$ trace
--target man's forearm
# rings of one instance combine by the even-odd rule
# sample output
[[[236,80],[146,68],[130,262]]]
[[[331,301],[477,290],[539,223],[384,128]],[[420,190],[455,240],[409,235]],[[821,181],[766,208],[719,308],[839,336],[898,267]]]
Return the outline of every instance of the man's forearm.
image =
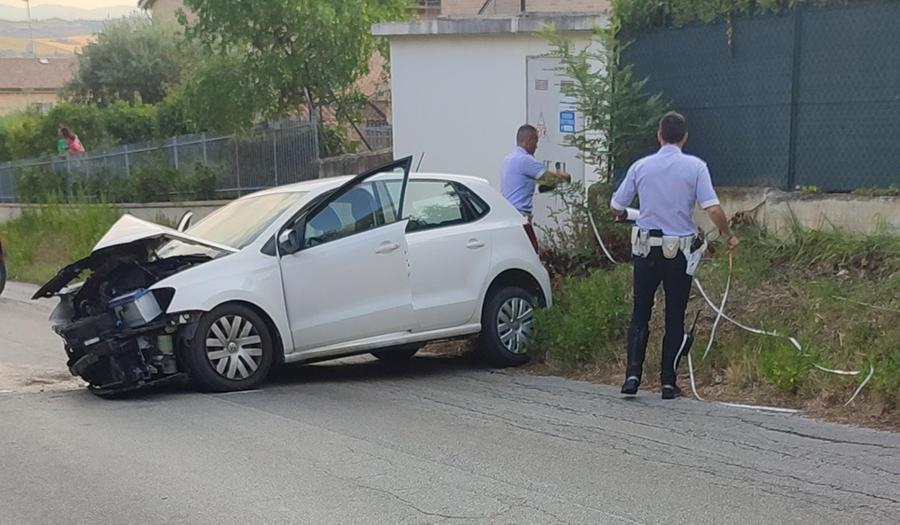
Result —
[[[567,174],[562,172],[550,171],[548,170],[540,177],[537,180],[538,183],[544,185],[553,185],[557,184],[561,182],[571,182],[571,176]]]
[[[726,237],[732,237],[733,234],[728,223],[727,216],[721,206],[712,206],[706,210],[710,218],[718,229],[720,233]]]

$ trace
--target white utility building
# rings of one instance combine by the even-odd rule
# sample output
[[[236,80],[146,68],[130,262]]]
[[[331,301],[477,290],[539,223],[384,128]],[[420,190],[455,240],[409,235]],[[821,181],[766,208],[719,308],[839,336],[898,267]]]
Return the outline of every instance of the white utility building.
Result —
[[[577,46],[590,46],[593,28],[607,24],[607,18],[598,14],[524,14],[508,17],[443,18],[413,22],[376,24],[373,28],[374,35],[387,37],[390,41],[393,118],[393,145],[395,157],[424,155],[420,171],[466,174],[487,178],[498,189],[503,157],[515,147],[515,132],[521,124],[530,123],[539,129],[542,139],[535,157],[554,167],[558,162],[578,181],[593,183],[593,170],[585,167],[573,148],[563,146],[564,135],[582,127],[582,118],[560,92],[565,78],[557,71],[560,61],[548,55],[551,48],[540,33],[547,25],[553,25]],[[539,196],[535,202],[535,220],[540,223],[552,203],[548,196]]]

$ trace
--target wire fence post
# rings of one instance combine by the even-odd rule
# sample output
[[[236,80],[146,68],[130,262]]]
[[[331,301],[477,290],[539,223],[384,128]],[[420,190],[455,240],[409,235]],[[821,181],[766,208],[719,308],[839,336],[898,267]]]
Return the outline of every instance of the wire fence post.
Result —
[[[278,155],[277,140],[276,133],[273,131],[269,133],[272,139],[273,153],[274,176],[275,178],[275,186],[279,185]]]
[[[234,167],[236,179],[237,193],[239,197],[242,195],[242,189],[240,168],[239,153],[239,146],[238,142],[235,138],[231,138],[234,145]]]
[[[792,191],[796,184],[796,168],[799,98],[800,71],[802,30],[802,6],[797,5],[793,10],[793,49],[791,77],[791,98],[788,159],[788,170],[786,184],[786,191]]]
[[[126,178],[130,177],[130,167],[129,152],[128,145],[124,145],[124,154],[125,174]]]
[[[204,132],[201,137],[202,137],[202,156],[204,165],[208,165],[207,142],[207,134]]]
[[[174,167],[177,172],[179,169],[179,160],[178,143],[178,139],[176,135],[172,140],[173,148]]]

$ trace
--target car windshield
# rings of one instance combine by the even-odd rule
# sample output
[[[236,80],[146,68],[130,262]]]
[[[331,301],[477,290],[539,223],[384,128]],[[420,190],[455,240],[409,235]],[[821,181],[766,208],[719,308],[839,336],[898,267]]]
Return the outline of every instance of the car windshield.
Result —
[[[187,234],[201,239],[236,248],[242,249],[250,244],[288,208],[299,201],[306,193],[297,191],[267,194],[239,199],[217,210],[187,230]]]

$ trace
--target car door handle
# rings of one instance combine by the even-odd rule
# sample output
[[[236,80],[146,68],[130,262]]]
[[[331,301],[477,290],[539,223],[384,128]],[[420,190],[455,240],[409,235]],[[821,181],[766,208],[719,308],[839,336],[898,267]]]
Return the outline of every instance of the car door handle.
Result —
[[[467,244],[467,248],[475,250],[475,249],[479,249],[485,247],[485,243],[477,239],[470,239]]]
[[[381,244],[376,251],[377,254],[388,254],[393,252],[399,249],[400,245],[396,243],[387,241]]]

